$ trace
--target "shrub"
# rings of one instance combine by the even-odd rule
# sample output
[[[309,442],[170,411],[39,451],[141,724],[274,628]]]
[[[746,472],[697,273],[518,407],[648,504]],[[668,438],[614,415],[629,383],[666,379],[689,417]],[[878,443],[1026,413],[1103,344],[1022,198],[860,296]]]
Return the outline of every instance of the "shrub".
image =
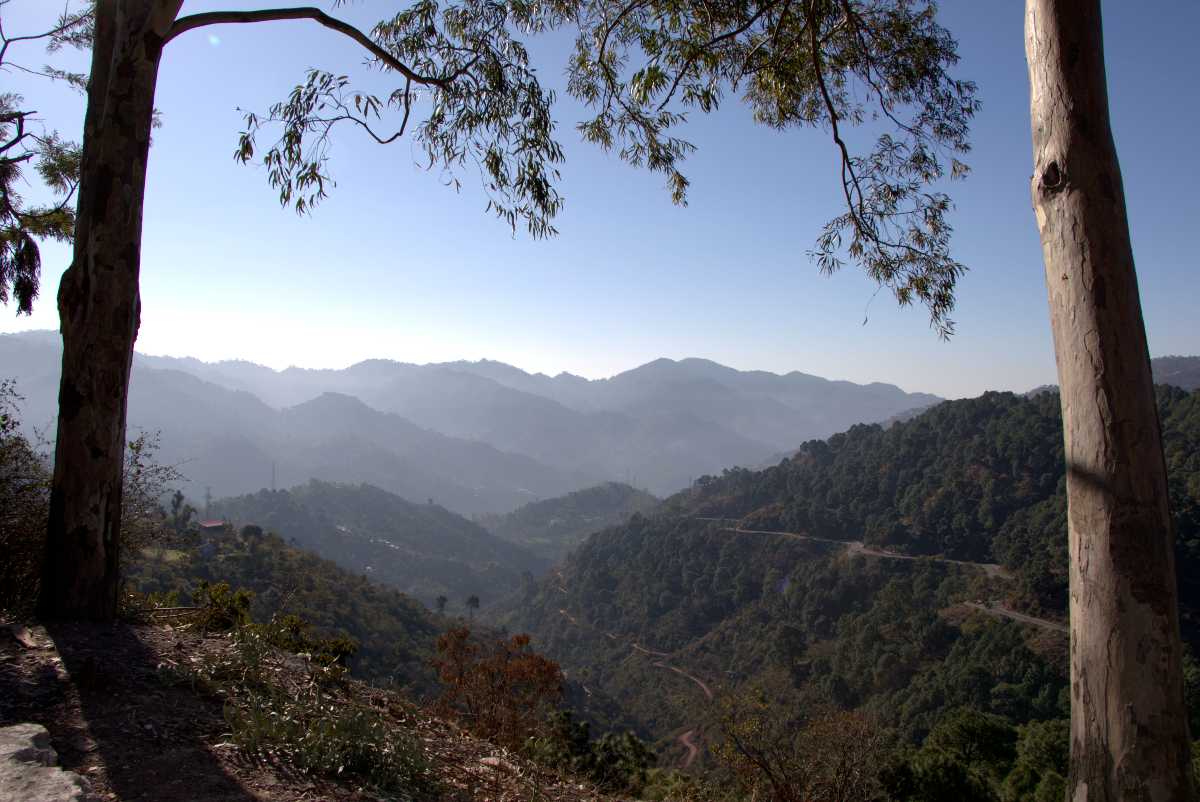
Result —
[[[214,585],[202,580],[197,586],[193,594],[194,603],[198,608],[196,621],[203,631],[226,631],[251,624],[249,608],[254,595],[243,587],[235,591],[225,581]]]
[[[656,755],[632,731],[621,734],[608,733],[596,741],[591,741],[588,723],[575,721],[570,711],[556,710],[548,718],[542,732],[527,741],[525,751],[530,758],[546,766],[587,778],[605,792],[640,795],[647,785],[650,769],[656,761]]]
[[[295,616],[278,617],[263,625],[249,622],[250,594],[245,590],[231,591],[227,583],[200,586],[195,596],[204,601],[196,615],[231,628],[230,648],[216,653],[191,670],[191,679],[210,693],[225,699],[225,717],[233,741],[245,754],[301,773],[369,785],[408,800],[436,798],[433,775],[421,752],[416,738],[383,712],[369,708],[344,691],[345,668],[337,662],[354,647],[345,637],[325,640],[311,636],[309,623]],[[315,658],[297,670],[293,662],[281,659],[282,650],[300,648]]]
[[[715,751],[717,758],[732,774],[743,791],[756,798],[763,797],[780,802],[805,802],[816,799],[838,799],[865,802],[876,799],[881,791],[879,772],[888,752],[888,745],[883,734],[871,719],[860,713],[835,710],[816,715],[801,727],[789,719],[761,692],[730,698],[726,703],[720,726],[723,739]]]
[[[299,616],[291,614],[273,616],[269,624],[261,625],[271,645],[296,654],[306,654],[322,664],[344,666],[347,660],[357,652],[358,644],[351,638],[343,634],[327,637],[313,635],[311,624]]]
[[[512,748],[519,748],[530,737],[540,733],[549,713],[562,697],[563,676],[558,664],[532,651],[528,635],[517,635],[487,646],[473,639],[468,628],[458,627],[442,635],[437,642],[437,656],[432,660],[444,689],[438,703],[443,712],[458,718],[478,736]]]
[[[45,545],[45,533],[48,514],[50,478],[45,459],[20,432],[17,410],[20,399],[11,380],[0,381],[0,554],[5,555],[0,562],[0,608],[23,612],[30,610],[36,600]]]
[[[226,705],[226,717],[235,743],[246,752],[268,760],[282,762],[296,771],[333,778],[359,778],[384,791],[400,791],[416,797],[430,796],[432,789],[430,770],[419,749],[415,737],[395,729],[394,723],[380,713],[331,699],[313,684],[296,697],[276,687],[251,688],[237,701]]]

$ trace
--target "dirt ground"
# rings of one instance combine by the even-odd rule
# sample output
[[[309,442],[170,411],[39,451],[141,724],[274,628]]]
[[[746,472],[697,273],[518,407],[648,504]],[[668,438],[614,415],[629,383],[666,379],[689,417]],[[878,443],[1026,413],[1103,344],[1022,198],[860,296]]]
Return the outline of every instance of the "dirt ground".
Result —
[[[296,802],[300,800],[380,800],[371,791],[287,772],[286,768],[244,758],[229,740],[220,699],[201,694],[180,679],[179,666],[230,647],[227,637],[204,637],[167,626],[58,624],[47,627],[0,617],[0,726],[33,721],[48,728],[61,765],[84,776],[100,798],[128,802]],[[419,714],[406,716],[405,726],[414,728],[450,802],[505,802],[535,798],[566,802],[603,801],[609,799],[578,783],[525,764],[491,744],[473,739],[445,721]],[[364,696],[387,697],[396,708],[396,695],[354,684]]]

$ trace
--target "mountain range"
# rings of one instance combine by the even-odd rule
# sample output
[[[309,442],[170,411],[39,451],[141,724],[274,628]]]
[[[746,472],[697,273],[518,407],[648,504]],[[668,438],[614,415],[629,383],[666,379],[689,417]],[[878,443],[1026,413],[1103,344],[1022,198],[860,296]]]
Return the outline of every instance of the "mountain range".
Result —
[[[882,420],[939,399],[884,384],[861,385],[793,372],[785,375],[736,370],[702,359],[658,360],[608,379],[590,380],[564,373],[550,378],[491,361],[419,365],[372,359],[341,370],[273,369],[243,361],[207,363],[195,359],[135,355],[129,406],[130,428],[161,431],[160,459],[181,465],[191,497],[239,495],[265,488],[302,484],[310,479],[371,484],[417,502],[429,499],[462,514],[504,513],[530,502],[613,480],[624,480],[657,495],[684,487],[696,476],[736,465],[761,465],[815,437],[826,436],[858,422]],[[0,336],[0,376],[17,378],[27,424],[53,432],[61,343],[53,331]]]
[[[502,514],[532,502],[610,481],[623,481],[660,497],[689,485],[695,477],[735,466],[760,467],[777,462],[807,440],[829,436],[857,423],[888,421],[941,401],[934,395],[906,392],[891,384],[834,381],[798,372],[739,371],[704,359],[659,359],[607,379],[591,380],[565,373],[551,377],[492,361],[414,364],[372,359],[338,370],[290,368],[280,371],[245,361],[202,362],[196,359],[135,354],[129,406],[130,428],[161,432],[159,460],[180,465],[191,497],[236,495],[319,480],[371,484],[415,502],[433,501],[463,515]],[[15,377],[26,400],[23,421],[53,434],[61,347],[55,331],[0,335],[0,378]],[[1196,357],[1169,357],[1154,364],[1186,385],[1200,369]]]
[[[686,485],[695,476],[733,465],[756,465],[808,439],[829,435],[858,422],[875,421],[941,400],[932,395],[905,392],[892,385],[832,381],[796,372],[783,375],[738,371],[704,359],[656,360],[608,379],[590,380],[564,373],[554,377],[528,373],[496,361],[458,362],[418,365],[380,360],[363,361],[343,370],[271,369],[243,362],[204,363],[190,359],[139,357],[139,366],[185,372],[228,389],[249,392],[278,409],[301,404],[330,391],[355,397],[376,410],[397,414],[419,426],[454,437],[485,442],[503,451],[525,455],[576,478],[581,486],[608,479],[627,481],[661,495]]]

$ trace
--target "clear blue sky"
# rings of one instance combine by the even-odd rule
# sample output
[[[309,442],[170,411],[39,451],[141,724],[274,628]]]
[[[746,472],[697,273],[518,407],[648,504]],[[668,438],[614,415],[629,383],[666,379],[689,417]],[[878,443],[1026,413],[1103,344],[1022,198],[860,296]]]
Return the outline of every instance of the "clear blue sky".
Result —
[[[371,356],[418,362],[487,357],[537,371],[603,377],[658,357],[704,356],[739,368],[806,372],[961,397],[993,388],[1023,390],[1055,378],[1038,240],[1029,199],[1031,154],[1020,1],[945,0],[941,18],[960,41],[961,75],[978,82],[984,107],[974,126],[971,178],[955,186],[956,255],[972,269],[960,287],[956,337],[939,342],[921,308],[900,309],[851,268],[831,278],[820,277],[805,255],[823,222],[838,209],[834,154],[824,131],[773,132],[753,125],[743,106],[730,100],[717,116],[693,116],[687,135],[700,147],[684,170],[693,181],[689,208],[674,208],[661,178],[634,170],[579,140],[573,126],[581,110],[564,101],[556,114],[567,153],[562,189],[567,200],[556,240],[535,242],[487,216],[472,174],[458,195],[416,164],[407,141],[381,148],[348,128],[336,139],[332,167],[339,186],[311,218],[280,209],[260,170],[232,161],[242,108],[260,110],[284,96],[310,66],[361,76],[362,53],[351,42],[308,22],[201,28],[168,45],[156,99],[164,119],[152,149],[143,246],[143,320],[137,348],[148,353],[248,359],[273,366],[340,367]],[[1200,221],[1200,93],[1197,89],[1200,4],[1191,0],[1104,3],[1110,92],[1152,354],[1200,353],[1195,234]],[[83,101],[68,91],[10,73],[0,78],[67,135],[78,130]],[[69,257],[65,248],[44,247],[44,295],[31,318],[0,310],[0,331],[58,327],[53,295]],[[44,28],[58,2],[16,0],[3,11],[8,35]],[[546,82],[560,84],[566,40],[559,36],[534,47]],[[355,3],[336,13],[366,27],[392,3]],[[205,2],[187,2],[185,12],[273,5]],[[41,66],[44,55],[30,48],[13,54],[16,60]]]

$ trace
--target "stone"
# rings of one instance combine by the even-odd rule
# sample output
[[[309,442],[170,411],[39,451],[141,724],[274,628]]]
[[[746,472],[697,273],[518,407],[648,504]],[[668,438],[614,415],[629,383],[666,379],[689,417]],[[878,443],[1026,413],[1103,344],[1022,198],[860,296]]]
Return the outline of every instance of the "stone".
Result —
[[[51,745],[48,731],[41,725],[29,723],[0,728],[0,799],[27,802],[96,802],[96,798],[79,775],[57,767],[57,754]]]

